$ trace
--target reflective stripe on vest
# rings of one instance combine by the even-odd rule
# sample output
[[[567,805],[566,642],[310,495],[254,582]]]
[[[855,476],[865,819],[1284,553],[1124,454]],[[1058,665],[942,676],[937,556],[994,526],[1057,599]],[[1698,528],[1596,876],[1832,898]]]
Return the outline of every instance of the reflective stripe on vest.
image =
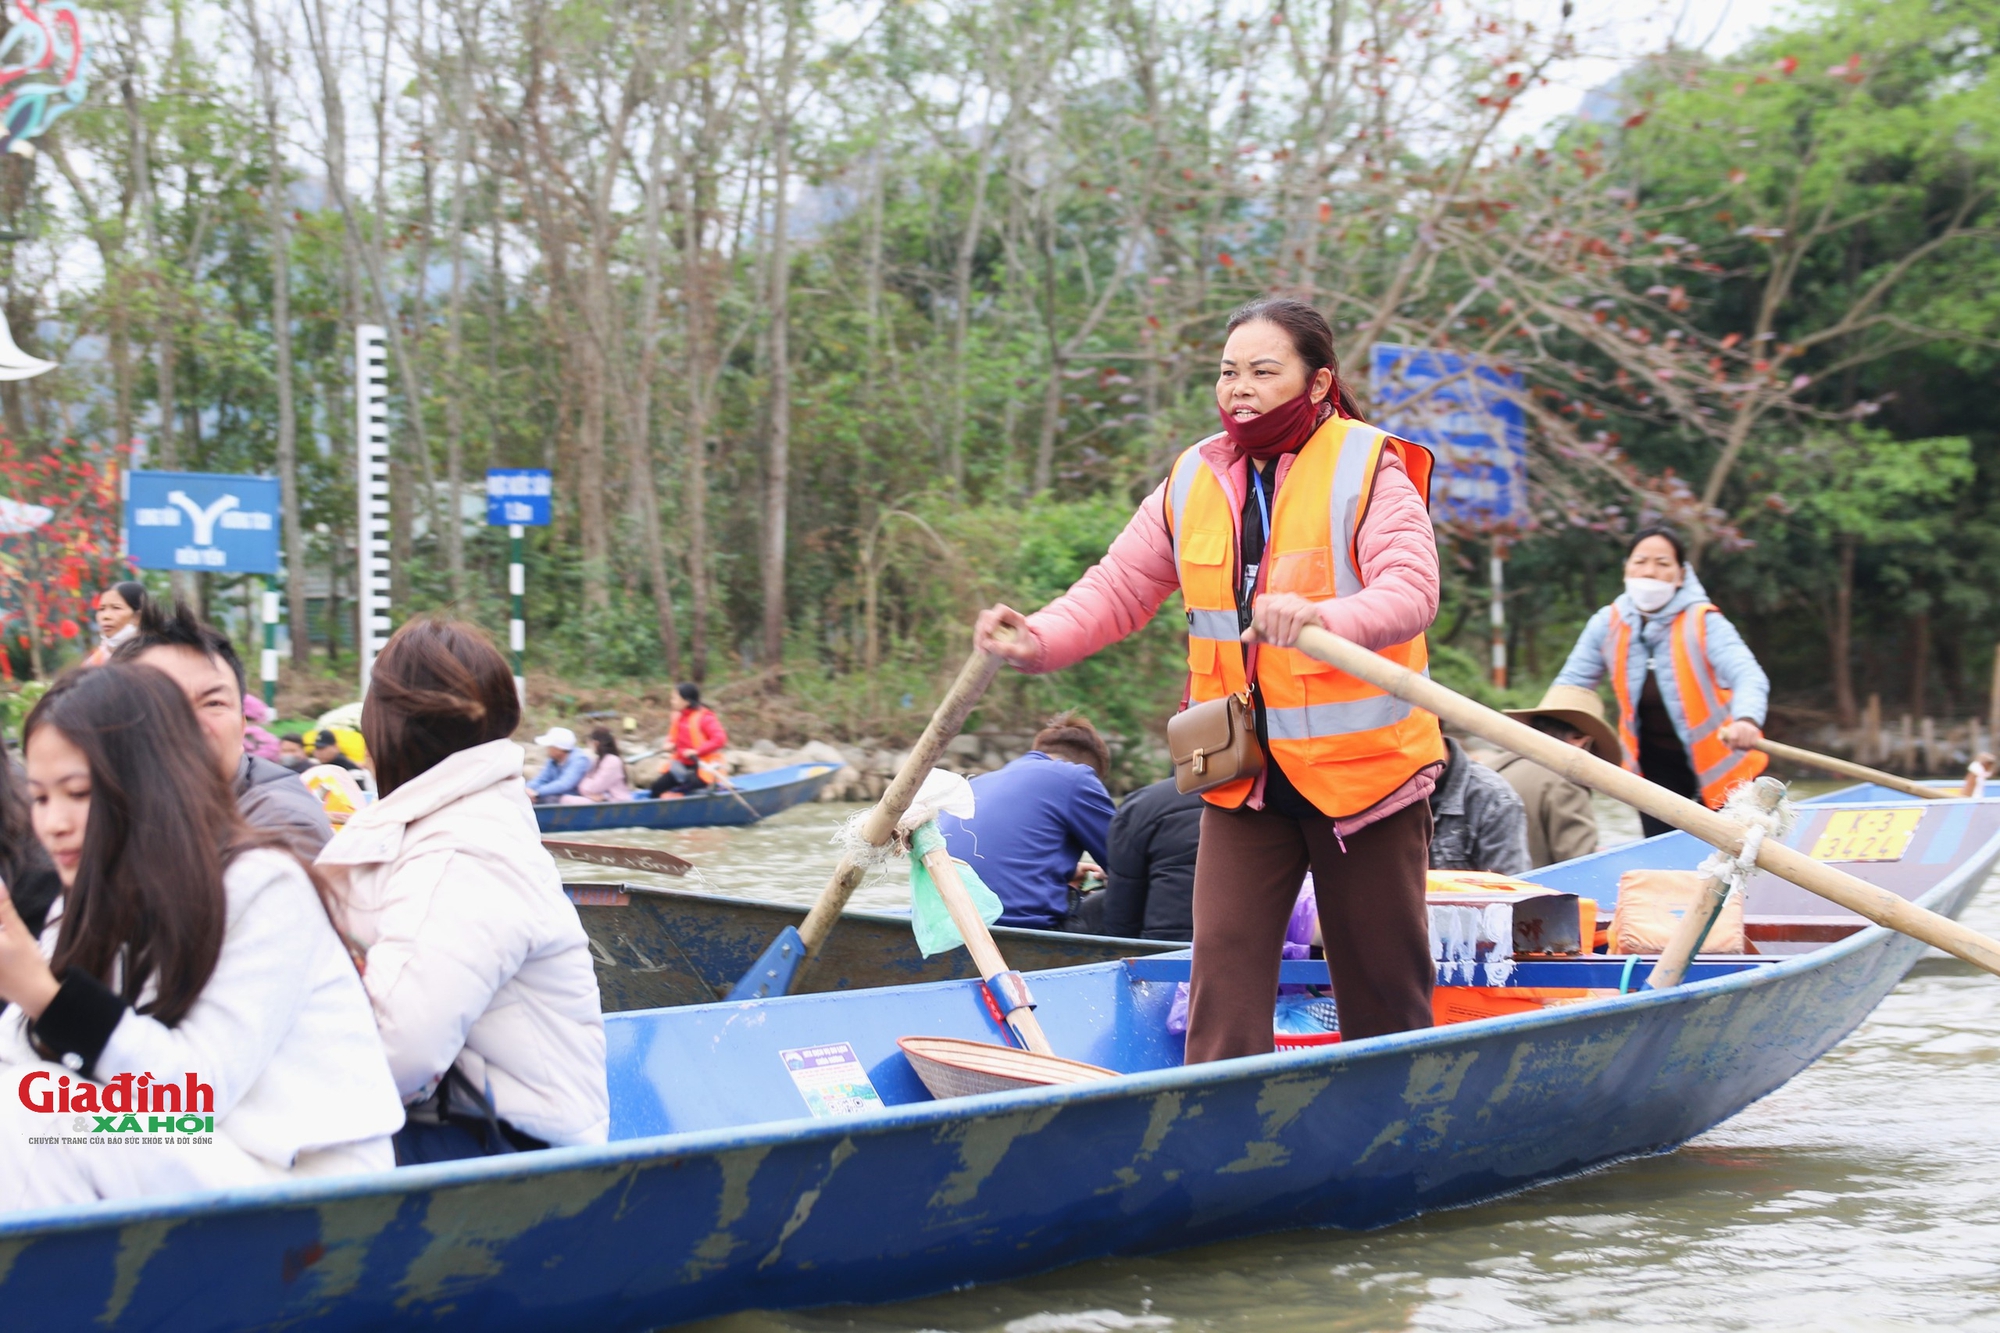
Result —
[[[1706,650],[1706,614],[1715,608],[1705,601],[1683,609],[1669,626],[1667,636],[1672,669],[1687,732],[1686,752],[1706,806],[1719,809],[1731,790],[1761,774],[1768,765],[1768,757],[1758,751],[1736,751],[1718,736],[1731,719],[1729,708],[1733,693],[1720,685]],[[1625,747],[1625,768],[1640,773],[1636,701],[1630,697],[1628,666],[1633,628],[1613,604],[1605,645],[1606,667],[1611,676],[1618,706],[1620,738]]]
[[[1323,812],[1343,817],[1364,810],[1392,792],[1426,764],[1444,761],[1444,749],[1435,717],[1297,651],[1265,647],[1258,652],[1257,688],[1264,704],[1270,753],[1305,797]],[[1295,456],[1274,499],[1271,534],[1265,555],[1265,591],[1292,592],[1318,601],[1362,590],[1355,543],[1384,447],[1395,448],[1413,482],[1427,497],[1431,468],[1430,454],[1358,421],[1336,418],[1324,424]],[[1236,603],[1240,506],[1196,445],[1178,459],[1167,489],[1167,515],[1189,623],[1190,700],[1200,702],[1247,690]],[[1412,670],[1427,671],[1427,654],[1422,637],[1381,650],[1381,655]],[[1206,794],[1217,805],[1241,806],[1253,787],[1246,780]]]

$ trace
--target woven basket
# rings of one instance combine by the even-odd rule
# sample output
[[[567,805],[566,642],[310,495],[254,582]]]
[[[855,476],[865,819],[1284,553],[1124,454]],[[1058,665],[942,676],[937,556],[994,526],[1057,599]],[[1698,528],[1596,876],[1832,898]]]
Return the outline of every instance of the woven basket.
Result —
[[[1116,1072],[1081,1062],[998,1045],[945,1037],[904,1037],[897,1042],[913,1068],[935,1099],[944,1099],[1025,1088],[1085,1082],[1117,1077]]]

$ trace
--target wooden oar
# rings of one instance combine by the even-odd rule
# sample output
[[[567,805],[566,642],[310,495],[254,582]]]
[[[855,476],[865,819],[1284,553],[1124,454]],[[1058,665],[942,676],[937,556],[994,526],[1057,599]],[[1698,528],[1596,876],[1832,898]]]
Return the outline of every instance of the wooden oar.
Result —
[[[587,863],[672,876],[684,875],[694,867],[691,862],[669,853],[650,849],[543,839],[542,845],[553,855]]]
[[[1775,758],[1872,783],[1923,799],[1948,799],[1953,793],[1922,785],[1908,779],[1853,762],[1765,739],[1758,739],[1755,748]]]
[[[1349,641],[1311,625],[1300,633],[1297,649],[1430,712],[1449,723],[1691,833],[1732,856],[1740,856],[1747,829],[1732,820],[1458,694]],[[2000,975],[2000,942],[1768,838],[1758,848],[1755,864],[1858,915],[1939,948],[1996,975]]]
[[[997,655],[975,650],[968,658],[914,747],[874,808],[863,819],[858,829],[863,842],[877,849],[887,844],[918,790],[997,673],[1002,661]],[[789,993],[803,965],[816,957],[872,862],[850,854],[843,857],[799,928],[785,927],[727,998],[748,999]]]
[[[1686,909],[1645,983],[1650,989],[1666,989],[1681,984],[1691,963],[1721,914],[1733,886],[1727,878],[1711,874],[1704,876],[1695,902]],[[1757,807],[1767,812],[1776,811],[1785,795],[1785,785],[1771,777],[1759,777],[1753,784],[1752,797]]]
[[[923,862],[967,948],[996,1003],[1005,1008],[1004,1019],[1028,1050],[1044,1056],[1056,1054],[1037,1021],[1024,983],[1018,974],[1009,968],[962,881],[947,849],[940,847],[923,857]]]

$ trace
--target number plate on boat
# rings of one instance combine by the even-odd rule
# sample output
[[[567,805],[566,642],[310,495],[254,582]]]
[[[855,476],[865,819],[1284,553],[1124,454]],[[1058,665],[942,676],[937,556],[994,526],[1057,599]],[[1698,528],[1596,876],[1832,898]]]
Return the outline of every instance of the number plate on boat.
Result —
[[[1809,853],[1814,859],[1825,862],[1886,862],[1902,860],[1925,813],[1919,807],[1893,810],[1846,811],[1833,813]]]

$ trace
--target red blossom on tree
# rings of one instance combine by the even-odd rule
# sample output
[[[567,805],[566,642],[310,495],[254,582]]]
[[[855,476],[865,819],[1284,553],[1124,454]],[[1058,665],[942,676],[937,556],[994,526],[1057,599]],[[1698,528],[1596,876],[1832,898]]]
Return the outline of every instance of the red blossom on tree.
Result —
[[[129,450],[120,447],[107,457],[103,451],[66,438],[50,447],[30,450],[0,436],[0,497],[53,509],[53,517],[31,536],[0,537],[0,614],[8,623],[8,638],[29,650],[29,625],[38,643],[77,637],[80,621],[88,621],[97,590],[132,576],[132,565],[120,555],[120,469]]]

